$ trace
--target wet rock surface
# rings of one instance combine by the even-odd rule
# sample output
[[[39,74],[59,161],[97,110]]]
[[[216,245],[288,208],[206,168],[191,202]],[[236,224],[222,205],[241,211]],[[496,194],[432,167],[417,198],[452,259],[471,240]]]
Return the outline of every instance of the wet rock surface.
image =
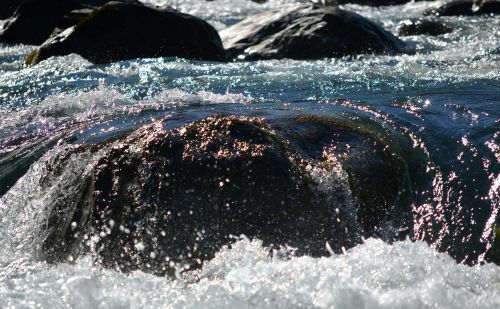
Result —
[[[232,57],[248,60],[289,58],[294,59],[316,59],[368,53],[372,54],[395,54],[407,51],[405,44],[393,35],[367,19],[355,13],[342,10],[336,7],[327,7],[316,5],[303,4],[287,7],[278,11],[269,11],[252,16],[222,31],[221,35],[225,47]]]
[[[67,181],[53,203],[41,254],[48,262],[57,262],[86,252],[96,254],[98,262],[104,266],[125,271],[139,269],[160,275],[173,274],[175,268],[191,269],[214,257],[216,252],[242,234],[263,240],[266,247],[290,246],[296,248],[296,253],[314,256],[328,255],[327,242],[335,252],[354,246],[363,235],[382,236],[383,224],[398,221],[394,218],[403,211],[412,216],[407,208],[410,191],[407,168],[401,157],[396,156],[397,147],[381,138],[374,132],[353,129],[339,122],[317,117],[300,117],[287,120],[288,126],[274,124],[271,128],[263,119],[240,116],[214,116],[187,124],[175,130],[166,130],[161,120],[114,142],[91,146],[70,146],[48,163],[46,176],[40,182],[46,186],[53,186],[53,179],[58,177],[76,156],[85,153],[95,156],[89,168]],[[398,224],[410,224],[400,218]],[[371,146],[378,141],[378,147]]]
[[[403,22],[398,26],[398,35],[403,36],[424,35],[435,36],[444,34],[449,33],[453,31],[453,29],[449,27],[441,21],[433,20],[422,20],[419,19],[415,20],[411,20]]]
[[[156,8],[140,5],[117,2],[111,2],[96,10],[77,25],[66,30],[44,43],[36,53],[29,59],[32,64],[53,56],[60,56],[75,53],[95,63],[106,63],[128,59],[148,57],[180,57],[189,59],[222,61],[226,59],[226,54],[216,30],[204,21],[190,15],[184,14],[170,8]]]
[[[366,123],[347,122],[331,117],[305,116],[290,119],[290,125],[278,131],[286,137],[299,152],[303,158],[314,161],[322,161],[326,157],[335,157],[340,163],[348,176],[349,187],[353,196],[356,212],[357,222],[366,238],[375,236],[387,239],[401,238],[405,236],[412,221],[411,210],[408,206],[412,197],[409,170],[405,158],[408,157],[401,146],[405,142],[394,140],[385,132],[375,125]],[[401,235],[385,229],[388,225],[402,231]]]

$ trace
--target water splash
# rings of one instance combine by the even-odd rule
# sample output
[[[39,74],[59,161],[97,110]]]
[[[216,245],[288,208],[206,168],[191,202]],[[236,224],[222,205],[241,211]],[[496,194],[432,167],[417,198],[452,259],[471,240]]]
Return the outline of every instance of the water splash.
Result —
[[[473,268],[457,264],[446,254],[437,253],[424,243],[405,241],[390,245],[378,240],[371,239],[341,255],[336,255],[326,258],[295,257],[287,258],[266,255],[266,251],[257,240],[242,239],[230,248],[222,249],[212,261],[193,277],[172,280],[136,272],[128,275],[94,267],[91,259],[84,257],[71,264],[62,264],[52,267],[42,264],[13,263],[0,268],[0,307],[13,308],[33,306],[60,308],[156,308],[160,307],[177,308],[289,308],[304,307],[327,308],[415,308],[429,307],[450,308],[496,308],[500,306],[500,267],[491,264]]]

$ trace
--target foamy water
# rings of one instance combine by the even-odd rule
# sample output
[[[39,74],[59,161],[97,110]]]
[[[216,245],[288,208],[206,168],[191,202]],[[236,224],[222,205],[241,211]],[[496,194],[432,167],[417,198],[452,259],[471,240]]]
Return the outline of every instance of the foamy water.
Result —
[[[90,258],[84,257],[74,263],[51,266],[39,263],[32,264],[19,260],[1,268],[0,293],[0,308],[40,307],[45,308],[303,308],[463,308],[500,308],[500,268],[490,264],[477,267],[470,267],[457,264],[448,255],[438,253],[424,243],[405,241],[389,245],[379,240],[371,239],[341,255],[314,259],[309,257],[280,258],[280,253],[270,257],[259,242],[242,239],[229,249],[224,249],[198,273],[188,273],[187,278],[171,279],[157,277],[140,272],[135,272],[127,275],[93,266]]]
[[[485,17],[444,17],[444,21],[454,29],[452,33],[435,37],[411,36],[402,39],[418,51],[413,55],[387,56],[368,55],[311,61],[277,60],[246,63],[211,63],[169,58],[131,60],[105,65],[93,65],[77,55],[52,58],[32,67],[24,67],[23,59],[33,46],[0,46],[0,171],[8,170],[9,154],[34,161],[25,174],[0,200],[0,308],[358,308],[500,308],[500,266],[484,262],[486,252],[491,246],[500,207],[500,157],[499,60],[500,18]],[[223,249],[200,270],[184,273],[176,278],[157,277],[140,271],[127,274],[100,267],[91,255],[54,265],[43,263],[36,253],[40,244],[38,232],[46,217],[45,201],[55,197],[74,175],[85,171],[94,158],[83,154],[73,157],[71,168],[66,169],[50,191],[40,190],[44,161],[70,143],[97,143],[135,129],[156,119],[167,117],[172,127],[218,113],[248,115],[272,119],[278,115],[292,116],[312,113],[323,116],[340,115],[351,120],[368,119],[390,133],[403,136],[423,165],[422,170],[412,170],[416,175],[412,183],[416,191],[410,215],[414,218],[408,239],[390,244],[372,238],[342,254],[322,258],[294,257],[290,248],[271,253],[257,240],[241,239],[230,248]],[[202,17],[220,30],[251,14],[296,2],[292,0],[271,0],[261,5],[248,0],[147,0],[155,5],[170,4],[182,11]],[[418,16],[434,3],[420,1],[400,6],[373,8],[356,5],[342,6],[368,17],[394,33],[401,21]],[[51,148],[44,156],[36,151]]]

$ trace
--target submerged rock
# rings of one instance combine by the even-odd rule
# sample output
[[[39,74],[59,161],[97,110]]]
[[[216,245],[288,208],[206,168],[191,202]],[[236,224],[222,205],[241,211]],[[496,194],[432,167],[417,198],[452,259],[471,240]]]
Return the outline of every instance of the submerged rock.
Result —
[[[329,242],[334,251],[338,252],[359,242],[349,188],[335,183],[337,166],[334,161],[324,160],[316,165],[312,161],[305,164],[298,154],[261,119],[231,116],[224,117],[218,116],[194,122],[172,131],[166,131],[160,122],[137,131],[126,138],[110,145],[74,147],[56,157],[48,168],[48,176],[39,182],[51,186],[51,178],[60,174],[70,157],[89,150],[95,152],[96,162],[87,174],[78,175],[78,181],[65,181],[65,185],[72,182],[77,188],[62,190],[51,206],[48,235],[44,237],[43,256],[49,261],[63,260],[89,250],[95,252],[104,266],[125,270],[141,269],[159,274],[172,273],[174,264],[192,268],[213,257],[218,250],[233,241],[232,236],[244,235],[263,240],[265,245],[287,245],[297,248],[297,253],[317,256],[329,254],[325,242]],[[328,189],[325,183],[326,179],[334,187]]]
[[[250,17],[222,31],[221,35],[224,45],[232,56],[247,60],[288,58],[295,59],[316,59],[368,53],[381,54],[392,54],[401,53],[406,51],[405,43],[369,20],[355,13],[342,10],[336,7],[324,7],[315,5],[301,4],[258,14]]]
[[[30,62],[34,64],[53,56],[60,56],[75,53],[95,63],[104,63],[144,57],[180,57],[188,59],[222,61],[226,59],[226,54],[216,30],[206,22],[198,18],[182,13],[170,8],[155,8],[146,6],[116,2],[111,2],[96,10],[76,26],[68,29],[44,43],[33,56]]]
[[[453,16],[469,16],[473,15],[496,14],[500,14],[500,1],[496,0],[454,0],[449,2],[443,2],[441,6],[426,11],[425,14],[428,15]]]
[[[38,183],[44,188],[58,188],[45,203],[50,211],[43,234],[42,258],[50,262],[56,262],[85,253],[95,254],[100,265],[124,271],[139,269],[161,275],[173,273],[176,267],[192,269],[213,258],[222,247],[232,243],[235,237],[243,234],[250,238],[259,238],[269,247],[290,246],[296,249],[296,253],[317,256],[328,255],[330,250],[340,252],[359,243],[362,236],[379,236],[391,241],[390,229],[397,229],[396,238],[408,235],[411,230],[411,212],[409,208],[411,193],[408,170],[398,145],[380,131],[367,125],[314,116],[307,116],[285,119],[283,123],[268,124],[262,119],[239,116],[214,116],[187,124],[177,129],[167,130],[162,120],[115,141],[93,146],[71,146],[51,158],[42,169],[46,171]],[[78,161],[85,162],[80,174],[65,172]],[[60,174],[68,178],[57,180]]]
[[[403,22],[399,25],[398,30],[398,34],[401,36],[426,35],[435,36],[444,34],[449,33],[453,31],[453,29],[445,25],[443,22],[434,20],[411,20]]]

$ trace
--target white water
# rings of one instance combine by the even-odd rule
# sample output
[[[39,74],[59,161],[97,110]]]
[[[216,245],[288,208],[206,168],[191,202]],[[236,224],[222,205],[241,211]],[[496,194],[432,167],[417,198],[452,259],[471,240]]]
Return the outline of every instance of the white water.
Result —
[[[299,257],[286,260],[276,254],[274,258],[268,256],[259,242],[242,239],[230,249],[224,249],[197,274],[199,280],[194,280],[195,274],[182,279],[168,279],[137,272],[127,275],[93,266],[89,257],[83,258],[72,264],[62,264],[55,266],[27,263],[19,260],[1,268],[0,285],[0,308],[194,308],[363,308],[500,308],[500,267],[491,264],[478,267],[470,267],[457,264],[448,255],[437,253],[424,243],[405,241],[389,245],[378,240],[370,239],[363,244],[350,250],[345,254],[322,258]]]
[[[437,252],[424,243],[405,241],[391,245],[371,239],[341,255],[324,258],[299,257],[286,260],[278,253],[272,259],[258,241],[241,240],[231,249],[224,249],[198,273],[188,274],[187,278],[172,279],[157,277],[141,272],[124,274],[94,266],[91,257],[84,257],[71,264],[46,265],[27,253],[12,254],[16,237],[31,236],[33,225],[4,221],[0,231],[0,308],[289,308],[298,307],[347,308],[500,308],[500,267],[492,264],[472,267],[457,264],[449,255]],[[183,104],[244,103],[282,97],[280,82],[274,92],[265,84],[277,80],[297,85],[299,94],[305,79],[309,88],[320,81],[325,85],[313,95],[318,98],[355,97],[358,89],[347,82],[366,83],[365,97],[376,99],[402,89],[416,96],[422,96],[422,105],[428,95],[427,90],[412,90],[413,85],[423,81],[455,83],[483,78],[498,82],[498,33],[499,19],[451,18],[445,18],[457,31],[438,37],[410,37],[403,40],[416,44],[418,54],[393,57],[362,56],[358,61],[351,59],[334,59],[306,62],[284,60],[254,63],[209,64],[159,59],[124,62],[102,67],[94,66],[76,55],[47,60],[37,66],[19,70],[23,59],[0,64],[1,73],[0,84],[8,91],[0,95],[5,104],[1,106],[0,128],[5,131],[34,126],[39,130],[56,127],[65,122],[83,123],[100,117],[126,115]],[[278,8],[294,0],[271,0],[262,6],[247,0],[217,0],[210,2],[199,0],[148,0],[159,4],[170,3],[182,11],[205,18],[218,29],[226,28],[228,18],[236,20],[254,13],[271,8]],[[354,5],[345,6],[384,25],[388,30],[395,32],[398,21],[416,16],[430,5],[424,1],[395,7],[377,9]],[[9,47],[1,46],[0,55],[14,55],[26,54],[32,47],[21,46]],[[127,85],[158,86],[159,90],[134,98],[136,89]],[[18,192],[18,202],[36,193],[30,184]],[[70,84],[76,80],[80,90],[56,91],[54,85]],[[439,106],[430,102],[424,104],[427,113],[435,113]],[[498,193],[498,180],[491,188],[492,196]],[[313,91],[308,89],[302,97],[294,93],[295,97],[306,99]],[[61,95],[39,95],[48,90]],[[492,150],[497,149],[494,140],[489,142]],[[229,88],[244,85],[245,91]],[[6,233],[5,226],[16,227]],[[26,108],[16,108],[21,101]],[[228,89],[224,95],[218,89]],[[480,120],[489,114],[479,114]]]
[[[207,91],[199,91],[195,93],[189,93],[180,89],[164,89],[151,98],[144,100],[133,100],[113,88],[100,84],[98,88],[90,91],[73,94],[68,94],[49,96],[37,105],[33,107],[15,112],[0,114],[0,129],[6,129],[10,127],[18,127],[36,124],[41,127],[63,122],[71,121],[83,123],[99,117],[108,116],[132,115],[149,110],[166,109],[181,106],[191,106],[216,104],[229,102],[243,104],[251,103],[256,101],[252,97],[228,92],[224,94],[218,94]]]

